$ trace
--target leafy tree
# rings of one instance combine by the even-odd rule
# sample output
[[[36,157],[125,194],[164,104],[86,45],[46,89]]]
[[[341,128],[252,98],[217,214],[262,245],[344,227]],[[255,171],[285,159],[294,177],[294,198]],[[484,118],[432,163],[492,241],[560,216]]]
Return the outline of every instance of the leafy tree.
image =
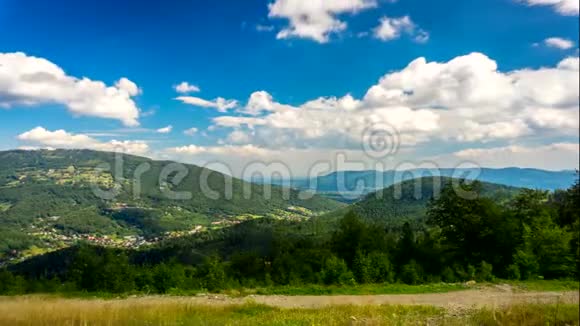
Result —
[[[324,283],[328,285],[335,284],[346,285],[355,283],[355,278],[352,272],[348,268],[345,262],[341,259],[335,256],[331,256],[326,260],[322,271],[321,272]]]
[[[153,273],[153,278],[156,290],[160,293],[166,293],[170,292],[170,290],[179,288],[183,285],[184,277],[183,268],[181,265],[173,263],[170,264],[162,263],[154,267]]]
[[[216,255],[212,255],[206,259],[204,263],[201,267],[201,273],[203,277],[204,284],[207,289],[211,291],[214,291],[225,288],[227,285],[227,281],[225,269],[220,257]]]
[[[408,264],[402,266],[400,274],[401,281],[407,284],[411,284],[412,285],[420,283],[422,280],[422,268],[415,260],[411,260]]]
[[[339,254],[339,256],[345,260],[349,265],[353,265],[357,251],[362,250],[361,245],[366,237],[367,227],[357,216],[353,211],[349,211],[340,222],[339,229],[333,236],[332,243],[333,251]]]

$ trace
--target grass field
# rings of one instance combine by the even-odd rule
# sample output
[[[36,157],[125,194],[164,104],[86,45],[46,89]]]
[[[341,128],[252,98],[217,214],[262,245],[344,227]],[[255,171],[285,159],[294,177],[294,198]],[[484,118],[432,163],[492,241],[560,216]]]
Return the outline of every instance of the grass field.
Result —
[[[186,298],[168,297],[146,297],[115,300],[95,300],[69,299],[50,297],[29,296],[23,297],[0,298],[0,325],[405,325],[409,324],[416,325],[578,325],[578,305],[517,305],[498,309],[454,310],[423,306],[335,306],[319,309],[284,309],[250,303],[238,305],[222,305],[204,306],[196,305]]]

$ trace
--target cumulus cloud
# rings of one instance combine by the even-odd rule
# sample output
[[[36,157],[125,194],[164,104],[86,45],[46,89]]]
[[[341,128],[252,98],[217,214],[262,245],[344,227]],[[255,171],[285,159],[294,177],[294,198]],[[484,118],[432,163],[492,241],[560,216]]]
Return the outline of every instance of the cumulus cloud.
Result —
[[[250,142],[251,138],[249,134],[249,133],[239,130],[235,130],[229,134],[227,139],[230,143],[237,144],[242,144]]]
[[[196,85],[192,85],[185,81],[184,81],[179,84],[173,87],[179,93],[186,94],[184,93],[200,92],[200,88],[197,86]]]
[[[214,108],[219,112],[223,113],[238,106],[238,102],[235,100],[229,100],[219,97],[213,100],[208,100],[197,97],[187,96],[180,96],[175,99],[189,105],[207,108]]]
[[[238,111],[245,114],[257,116],[265,112],[272,111],[282,111],[286,109],[291,108],[291,106],[281,104],[274,101],[272,95],[265,91],[256,91],[250,95],[250,97],[245,107]]]
[[[121,79],[116,82],[115,86],[119,89],[121,89],[125,91],[131,96],[135,96],[141,94],[141,90],[135,83],[128,79],[124,77],[121,78]]]
[[[196,134],[199,131],[198,128],[193,127],[191,128],[190,128],[184,131],[183,133],[188,136],[192,136]]]
[[[169,125],[169,126],[164,127],[156,130],[156,132],[162,134],[166,134],[171,133],[172,129],[173,131],[173,126]]]
[[[559,170],[568,169],[579,165],[579,143],[555,143],[546,145],[532,146],[511,145],[502,147],[466,149],[453,153],[456,162],[467,160],[475,162],[482,166],[489,167],[510,167],[514,166],[525,167],[532,167],[553,170]],[[451,157],[441,160],[445,162],[452,162]]]
[[[114,86],[107,86],[103,81],[95,81],[85,77],[79,78],[67,75],[65,71],[55,64],[43,58],[29,56],[20,52],[15,53],[0,53],[0,108],[11,108],[21,106],[36,106],[46,104],[62,104],[73,114],[79,116],[87,116],[119,120],[127,126],[137,126],[140,111],[132,98],[141,92],[135,83],[124,77],[118,80]]]
[[[280,18],[288,20],[288,26],[284,27],[277,35],[277,39],[284,39],[294,37],[311,39],[322,44],[328,42],[330,34],[342,32],[347,29],[347,23],[337,18],[338,15],[345,14],[353,14],[366,9],[377,7],[377,0],[335,0],[331,1],[319,0],[277,0],[268,6],[270,18]]]
[[[215,126],[226,127],[240,127],[245,125],[250,128],[261,125],[267,125],[267,120],[260,118],[248,117],[232,116],[220,116],[222,117],[217,117],[213,119]]]
[[[22,148],[54,148],[77,149],[90,149],[102,151],[109,151],[122,152],[141,155],[148,153],[150,149],[146,142],[137,140],[133,141],[124,141],[112,140],[107,142],[103,142],[84,134],[73,134],[61,129],[59,130],[51,131],[39,126],[33,129],[18,135],[17,139],[27,144]]]
[[[469,120],[465,122],[463,131],[457,136],[457,140],[470,142],[477,141],[487,142],[492,140],[503,139],[514,139],[531,133],[532,131],[530,127],[523,121],[517,118],[516,120],[508,122],[505,121],[483,124]]]
[[[242,145],[208,146],[191,145],[169,148],[163,152],[166,158],[199,165],[237,177],[249,179],[254,172],[261,173],[268,177],[271,173],[276,172],[284,176],[303,176],[308,175],[317,176],[332,172],[334,170],[356,170],[373,169],[375,165],[373,160],[360,151],[348,151],[329,148],[319,149],[272,149],[249,144]],[[349,162],[343,162],[343,159]]]
[[[391,41],[400,38],[402,34],[410,35],[416,42],[421,43],[427,42],[429,38],[429,34],[425,31],[417,27],[417,25],[413,22],[409,16],[407,16],[396,18],[390,18],[385,16],[380,19],[380,23],[373,31],[375,38],[385,41]]]
[[[575,43],[571,40],[557,37],[552,37],[544,40],[544,44],[549,47],[552,47],[564,50],[570,49],[574,47]]]
[[[576,0],[519,0],[517,1],[522,2],[530,6],[550,6],[554,8],[557,12],[563,15],[579,15],[580,3]]]
[[[547,67],[536,69],[523,69],[505,72],[499,71],[495,61],[480,52],[453,58],[447,62],[429,62],[424,58],[415,59],[404,69],[386,74],[359,100],[348,94],[342,97],[323,97],[295,106],[278,103],[266,90],[252,93],[246,106],[238,110],[238,115],[225,115],[213,119],[214,128],[234,129],[224,141],[228,144],[250,143],[265,148],[321,148],[362,149],[363,135],[372,126],[389,126],[402,147],[414,147],[418,145],[439,141],[462,143],[502,141],[509,142],[534,136],[573,136],[578,134],[578,103],[579,97],[578,58],[566,58],[555,67]]]

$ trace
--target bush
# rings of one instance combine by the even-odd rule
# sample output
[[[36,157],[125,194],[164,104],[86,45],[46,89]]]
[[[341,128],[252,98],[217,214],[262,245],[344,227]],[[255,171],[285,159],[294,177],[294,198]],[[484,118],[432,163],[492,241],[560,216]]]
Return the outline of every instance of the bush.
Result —
[[[371,274],[373,273],[371,265],[371,260],[368,256],[363,254],[361,251],[357,251],[354,259],[353,266],[353,271],[357,282],[361,284],[370,283],[374,281]]]
[[[450,267],[446,267],[442,272],[441,277],[442,275],[442,280],[447,283],[453,283],[457,282],[457,279],[454,272]]]
[[[476,276],[476,269],[473,265],[469,264],[467,267],[467,274],[468,280],[475,280]]]
[[[422,280],[421,273],[422,275],[422,270],[420,265],[418,264],[413,260],[411,260],[408,264],[404,265],[401,270],[400,278],[404,283],[413,285],[416,284],[420,283]]]
[[[469,276],[467,272],[465,270],[463,266],[456,264],[454,267],[456,278],[459,281],[467,281],[469,280]]]
[[[513,258],[514,262],[518,267],[521,275],[521,279],[525,280],[534,278],[538,274],[539,266],[537,259],[534,254],[527,251],[521,250],[517,250]]]
[[[204,264],[201,268],[201,272],[203,273],[204,277],[203,281],[205,286],[208,290],[213,292],[218,290],[223,289],[227,286],[226,274],[225,269],[222,263],[220,258],[217,256],[212,256],[205,260]]]
[[[521,279],[521,275],[519,267],[515,264],[512,264],[508,266],[507,271],[508,278],[511,280],[519,280]]]
[[[494,277],[492,272],[493,268],[492,264],[487,263],[483,260],[480,265],[477,277],[478,282],[479,281],[493,281]]]
[[[379,252],[374,252],[369,255],[370,263],[370,272],[371,280],[375,283],[394,283],[394,273],[392,265],[389,258],[387,254]]]
[[[16,276],[9,272],[4,270],[0,270],[0,294],[24,294],[26,290],[26,282],[22,276]]]
[[[324,283],[328,285],[336,284],[345,285],[351,285],[355,283],[355,278],[352,272],[348,268],[344,260],[340,259],[335,256],[332,256],[326,260],[322,271],[321,272]]]

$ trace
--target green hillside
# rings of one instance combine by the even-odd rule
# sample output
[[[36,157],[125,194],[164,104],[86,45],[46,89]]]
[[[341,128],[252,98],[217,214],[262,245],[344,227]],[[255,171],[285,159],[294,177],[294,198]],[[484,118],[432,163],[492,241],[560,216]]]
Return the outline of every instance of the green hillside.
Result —
[[[415,199],[420,191],[409,183],[401,184],[401,201],[379,200],[375,196],[365,199],[374,205],[398,204],[410,215],[405,219],[396,219],[397,215],[373,214],[366,201],[354,205],[348,213],[335,219],[343,210],[303,221],[267,218],[253,220],[227,227],[176,238],[168,238],[152,246],[140,249],[109,248],[80,244],[10,265],[3,272],[0,267],[0,293],[71,292],[77,291],[121,293],[185,293],[279,286],[302,287],[318,291],[313,285],[350,286],[357,284],[378,284],[399,283],[414,284],[447,282],[454,283],[473,280],[489,282],[498,278],[516,280],[561,279],[578,279],[579,182],[568,190],[551,193],[538,190],[506,188],[491,184],[462,184],[462,189],[476,195],[469,198],[449,185],[454,180],[445,180],[441,194],[430,201],[431,190],[424,189],[424,198],[409,202],[411,195]],[[383,190],[391,196],[397,187]],[[365,216],[358,216],[357,211],[363,213],[368,209]],[[430,185],[427,180],[422,180],[425,186]]]
[[[116,154],[83,150],[37,151],[14,151],[0,152],[0,236],[0,253],[13,255],[32,246],[40,248],[61,247],[84,235],[90,235],[108,243],[136,242],[131,236],[139,236],[147,239],[174,232],[176,237],[182,232],[193,232],[206,228],[217,228],[232,225],[242,221],[266,217],[278,219],[303,219],[340,208],[342,204],[320,197],[302,200],[296,191],[273,186],[269,197],[263,185],[252,184],[192,165],[181,165],[186,175],[180,182],[173,184],[172,180],[179,172],[169,173],[167,178],[160,179],[163,169],[173,162],[157,161],[129,155],[122,155],[121,174],[97,170],[105,163],[115,168]],[[191,199],[169,199],[166,191],[191,193]],[[95,188],[112,193],[114,189],[116,196],[106,197],[96,195]],[[145,170],[140,177],[140,192],[132,176],[141,169]],[[200,180],[207,180],[207,185],[211,191],[211,197],[204,194]]]
[[[422,224],[426,216],[428,202],[437,195],[441,193],[441,189],[455,181],[459,183],[458,179],[444,177],[438,178],[427,177],[419,179],[408,180],[367,195],[359,201],[346,208],[341,208],[316,219],[323,223],[327,224],[342,218],[348,210],[352,210],[360,217],[370,223],[376,223],[393,227],[400,227],[406,222],[416,225]],[[490,198],[500,204],[508,202],[523,189],[480,181],[481,189],[480,196]]]

